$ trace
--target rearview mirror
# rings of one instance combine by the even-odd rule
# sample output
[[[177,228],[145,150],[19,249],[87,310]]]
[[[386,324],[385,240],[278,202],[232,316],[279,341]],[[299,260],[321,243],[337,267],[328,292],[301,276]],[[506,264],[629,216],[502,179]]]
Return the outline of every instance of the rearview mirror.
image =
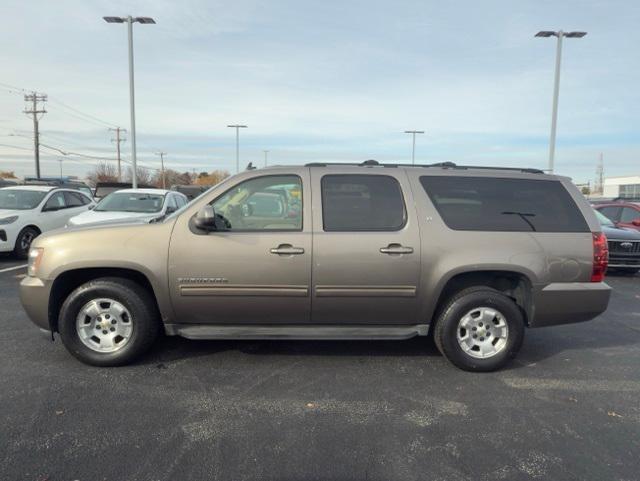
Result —
[[[216,230],[215,213],[214,208],[210,205],[206,205],[199,210],[195,218],[195,226],[200,229],[208,231],[212,231]]]

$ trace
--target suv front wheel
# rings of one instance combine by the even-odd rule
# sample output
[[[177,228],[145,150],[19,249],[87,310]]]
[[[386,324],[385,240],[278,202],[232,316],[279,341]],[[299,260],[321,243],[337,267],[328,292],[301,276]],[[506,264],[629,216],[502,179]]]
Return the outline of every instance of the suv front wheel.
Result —
[[[447,301],[436,321],[434,340],[441,353],[451,362],[459,368],[470,371],[492,371],[500,368],[516,355],[520,348],[524,335],[524,319],[520,309],[513,300],[502,293],[487,287],[472,287],[458,292]]]
[[[117,366],[129,363],[149,349],[158,336],[159,328],[157,309],[150,293],[139,284],[123,278],[100,278],[88,282],[75,289],[66,299],[60,311],[58,329],[63,343],[70,353],[83,362],[97,366]]]

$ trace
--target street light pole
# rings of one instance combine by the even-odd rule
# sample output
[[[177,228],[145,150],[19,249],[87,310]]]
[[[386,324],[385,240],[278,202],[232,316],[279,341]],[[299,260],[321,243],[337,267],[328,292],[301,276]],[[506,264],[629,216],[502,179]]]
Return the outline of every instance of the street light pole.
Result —
[[[63,159],[58,159],[60,170],[60,177],[61,181],[63,177],[62,170],[62,165]]]
[[[560,79],[560,75],[563,37],[574,38],[581,38],[585,36],[587,32],[565,32],[561,30],[556,32],[552,31],[540,31],[534,36],[546,38],[554,36],[557,37],[556,56],[554,79],[554,86],[552,106],[552,113],[550,137],[549,151],[548,168],[549,174],[554,172],[555,151],[558,108]]]
[[[263,150],[264,154],[264,166],[267,167],[268,163],[267,158],[269,151],[270,150]]]
[[[422,134],[426,133],[424,131],[412,130],[408,130],[403,132],[406,133],[412,134],[412,165],[415,165],[415,150],[416,134]]]
[[[137,164],[135,114],[135,100],[134,77],[133,42],[133,23],[150,24],[156,24],[155,20],[150,17],[133,17],[130,15],[126,17],[102,17],[108,23],[127,23],[128,39],[128,53],[129,75],[130,112],[131,153],[132,169],[132,187],[137,189]]]
[[[242,128],[248,128],[247,125],[234,124],[232,125],[228,125],[227,127],[236,129],[236,173],[239,173],[239,129]]]

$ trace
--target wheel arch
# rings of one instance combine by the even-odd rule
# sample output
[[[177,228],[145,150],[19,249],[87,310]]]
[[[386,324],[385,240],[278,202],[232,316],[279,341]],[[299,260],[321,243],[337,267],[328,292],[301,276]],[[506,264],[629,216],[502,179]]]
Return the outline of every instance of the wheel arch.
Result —
[[[61,273],[54,279],[49,296],[48,314],[50,327],[52,332],[58,332],[58,319],[61,308],[65,300],[76,288],[85,283],[98,278],[107,277],[116,277],[128,279],[134,282],[142,287],[150,293],[161,318],[164,318],[158,300],[158,295],[147,275],[137,270],[129,268],[113,267],[90,267],[67,270]]]
[[[447,277],[443,279],[436,290],[437,294],[431,318],[435,320],[446,301],[458,292],[469,287],[481,287],[485,286],[499,291],[511,298],[521,310],[527,326],[531,325],[530,321],[534,316],[534,308],[532,291],[533,284],[528,274],[518,270],[497,268],[497,269],[463,270],[450,273]]]

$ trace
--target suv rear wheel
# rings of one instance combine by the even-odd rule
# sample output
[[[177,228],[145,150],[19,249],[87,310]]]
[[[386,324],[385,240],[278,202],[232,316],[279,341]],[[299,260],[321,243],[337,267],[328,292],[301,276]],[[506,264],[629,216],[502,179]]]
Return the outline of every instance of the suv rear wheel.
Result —
[[[100,278],[86,283],[74,290],[65,301],[60,312],[58,328],[62,341],[71,354],[83,362],[98,366],[115,366],[129,363],[149,349],[158,336],[159,326],[157,310],[153,299],[147,290],[134,282],[123,278]]]
[[[447,301],[436,321],[434,340],[441,353],[451,362],[459,368],[470,371],[492,371],[500,368],[516,355],[520,348],[524,335],[524,319],[520,309],[513,300],[502,293],[487,287],[474,287],[458,292]]]

